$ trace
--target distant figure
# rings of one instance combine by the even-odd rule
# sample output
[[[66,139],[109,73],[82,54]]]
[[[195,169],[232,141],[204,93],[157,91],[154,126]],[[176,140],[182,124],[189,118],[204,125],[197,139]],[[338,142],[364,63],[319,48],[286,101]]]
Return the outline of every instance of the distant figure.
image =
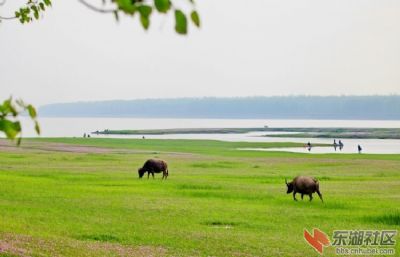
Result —
[[[337,148],[337,143],[335,138],[333,144],[333,145],[335,152]]]
[[[90,134],[87,134],[87,137],[90,138],[91,137]]]
[[[84,132],[83,137],[86,138],[86,133],[85,134]]]
[[[361,154],[362,150],[361,146],[359,144],[357,148],[358,148],[358,153]]]
[[[142,136],[142,139],[145,139],[145,136]]]
[[[312,146],[310,142],[308,142],[307,145],[308,151],[311,151]]]
[[[340,139],[339,141],[339,147],[340,151],[343,149],[344,145]]]

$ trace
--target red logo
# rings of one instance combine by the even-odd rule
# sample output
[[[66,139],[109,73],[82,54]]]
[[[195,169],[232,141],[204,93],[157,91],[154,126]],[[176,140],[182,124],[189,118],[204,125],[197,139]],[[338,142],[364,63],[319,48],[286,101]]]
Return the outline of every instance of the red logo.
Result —
[[[313,233],[314,235],[312,236],[305,228],[304,231],[304,237],[306,241],[311,246],[319,253],[322,255],[324,246],[326,247],[330,245],[329,237],[323,232],[318,229],[314,228]]]

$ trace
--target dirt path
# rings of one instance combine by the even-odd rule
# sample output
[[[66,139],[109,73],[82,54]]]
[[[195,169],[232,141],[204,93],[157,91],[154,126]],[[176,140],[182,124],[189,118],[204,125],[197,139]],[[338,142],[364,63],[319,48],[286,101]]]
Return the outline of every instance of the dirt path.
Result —
[[[16,146],[15,142],[3,139],[0,139],[0,151],[17,152],[30,150],[45,151],[58,151],[63,152],[86,153],[105,153],[118,152],[121,150],[119,149],[104,148],[98,147],[78,145],[66,144],[59,143],[41,142],[23,141],[20,146]]]
[[[48,142],[44,142],[22,141],[21,146],[16,146],[15,142],[10,141],[5,139],[0,139],[0,152],[24,152],[28,151],[35,152],[59,152],[82,153],[97,153],[102,154],[111,153],[132,154],[136,154],[140,153],[142,154],[155,153],[155,151],[149,150],[140,150],[117,148],[112,148],[92,146],[71,144],[58,143]],[[196,155],[191,153],[171,152],[156,152],[159,153],[171,155],[178,155],[181,157],[190,157],[192,158]]]
[[[124,257],[158,257],[167,255],[167,249],[160,246],[132,246],[109,242],[91,241],[82,241],[71,238],[58,238],[46,239],[25,235],[5,234],[0,234],[0,253],[10,254],[13,256],[25,257],[38,256],[50,256],[55,257],[72,256],[78,254],[87,257],[109,256]]]

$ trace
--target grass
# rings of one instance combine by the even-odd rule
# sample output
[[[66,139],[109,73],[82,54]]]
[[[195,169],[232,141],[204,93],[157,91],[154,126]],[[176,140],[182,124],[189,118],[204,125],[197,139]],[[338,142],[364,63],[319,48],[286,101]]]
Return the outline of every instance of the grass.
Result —
[[[333,231],[339,229],[399,229],[400,197],[400,155],[314,155],[294,153],[239,151],[235,148],[287,146],[288,143],[240,143],[194,140],[77,139],[66,138],[26,140],[22,143],[87,145],[111,149],[106,153],[86,153],[46,151],[30,148],[23,148],[18,151],[0,151],[0,250],[0,256],[187,256],[320,256],[303,240],[303,229],[319,228],[331,236]],[[325,203],[321,203],[316,196],[312,203],[307,200],[295,202],[285,192],[284,180],[300,174],[315,176],[319,179]],[[168,160],[170,175],[167,181],[162,181],[160,175],[154,180],[138,179],[137,170],[147,158],[156,158]],[[330,247],[325,250],[325,256],[335,256],[334,249]],[[400,252],[400,244],[396,245],[396,251]]]
[[[400,212],[396,212],[398,213],[391,213],[378,216],[367,217],[366,220],[378,223],[390,225],[395,225],[400,226]]]

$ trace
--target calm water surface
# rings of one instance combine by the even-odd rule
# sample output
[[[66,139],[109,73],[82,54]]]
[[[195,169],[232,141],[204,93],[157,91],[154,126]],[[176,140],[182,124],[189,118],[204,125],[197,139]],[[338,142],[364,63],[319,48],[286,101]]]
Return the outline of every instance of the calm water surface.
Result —
[[[97,130],[112,129],[110,130],[133,129],[159,129],[182,128],[205,128],[250,127],[261,127],[265,126],[274,127],[355,127],[378,128],[400,128],[400,121],[348,120],[298,120],[234,119],[153,119],[131,118],[41,118],[40,121],[42,132],[41,137],[82,137],[84,133],[89,133]],[[297,142],[306,143],[309,141],[312,143],[332,143],[334,139],[296,138],[276,138],[262,137],[262,135],[272,134],[275,132],[252,132],[244,134],[185,134],[163,135],[146,135],[146,138],[161,139],[207,139],[229,141],[264,142]],[[357,144],[361,145],[364,153],[400,153],[400,140],[360,139],[343,139],[344,145],[342,151],[336,150],[332,147],[312,147],[310,153],[352,153],[357,152]],[[33,124],[27,119],[23,118],[24,137],[35,137],[33,129]],[[309,152],[306,148],[280,148],[278,149],[250,149],[259,151],[272,150],[300,152]],[[93,137],[112,138],[142,138],[142,135],[130,135],[126,136],[116,135],[92,135]]]

